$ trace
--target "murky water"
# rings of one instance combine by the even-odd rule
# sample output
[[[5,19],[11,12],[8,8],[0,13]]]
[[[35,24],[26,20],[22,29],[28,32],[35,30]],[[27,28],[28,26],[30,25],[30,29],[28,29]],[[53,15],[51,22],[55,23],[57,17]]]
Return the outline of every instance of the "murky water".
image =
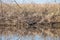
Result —
[[[41,35],[42,36],[36,35],[32,36],[34,35],[27,35],[23,36],[13,35],[3,36],[5,35],[0,35],[0,40],[60,40],[60,37],[54,37],[48,36],[44,37]]]

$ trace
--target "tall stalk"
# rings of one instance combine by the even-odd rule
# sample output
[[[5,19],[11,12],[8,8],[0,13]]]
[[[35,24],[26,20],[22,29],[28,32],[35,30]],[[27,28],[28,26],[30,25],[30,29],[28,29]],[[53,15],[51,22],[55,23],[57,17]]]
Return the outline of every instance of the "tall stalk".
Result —
[[[0,14],[1,15],[3,16],[3,12],[2,0],[0,0],[1,8],[1,12],[2,14]]]

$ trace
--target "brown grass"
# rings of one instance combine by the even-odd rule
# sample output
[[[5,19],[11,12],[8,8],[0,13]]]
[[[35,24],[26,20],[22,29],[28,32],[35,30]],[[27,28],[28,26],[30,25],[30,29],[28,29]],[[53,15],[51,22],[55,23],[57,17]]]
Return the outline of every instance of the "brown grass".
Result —
[[[41,33],[47,35],[45,34],[50,35],[60,35],[59,31],[60,33],[59,29],[60,31],[60,25],[57,27],[57,24],[57,23],[54,24],[56,24],[56,26],[53,27],[53,25],[52,27],[50,22],[54,22],[60,22],[60,15],[59,17],[60,13],[60,4],[21,4],[18,6],[15,4],[7,5],[9,4],[2,4],[2,12],[1,9],[1,4],[0,7],[0,33],[2,34],[3,33],[4,34],[15,33],[27,35],[30,34],[40,34]],[[60,24],[60,23],[58,23],[58,24]],[[57,20],[58,20],[59,21],[57,21]]]

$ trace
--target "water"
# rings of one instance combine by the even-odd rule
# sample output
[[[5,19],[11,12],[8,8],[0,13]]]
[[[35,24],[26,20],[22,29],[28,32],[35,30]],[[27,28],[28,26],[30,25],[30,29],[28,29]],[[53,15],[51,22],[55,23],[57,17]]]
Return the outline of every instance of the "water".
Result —
[[[0,40],[60,40],[60,37],[54,37],[48,36],[44,37],[41,35],[42,36],[36,35],[32,36],[34,35],[27,35],[23,36],[13,35],[3,36],[5,35],[0,35]]]

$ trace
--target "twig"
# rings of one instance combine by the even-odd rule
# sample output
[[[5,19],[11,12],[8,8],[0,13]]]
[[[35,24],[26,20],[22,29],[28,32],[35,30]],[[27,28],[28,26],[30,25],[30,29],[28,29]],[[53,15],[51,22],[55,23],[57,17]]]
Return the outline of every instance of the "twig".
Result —
[[[16,1],[16,0],[13,1],[17,4],[17,5],[20,9],[21,8],[17,2]]]

